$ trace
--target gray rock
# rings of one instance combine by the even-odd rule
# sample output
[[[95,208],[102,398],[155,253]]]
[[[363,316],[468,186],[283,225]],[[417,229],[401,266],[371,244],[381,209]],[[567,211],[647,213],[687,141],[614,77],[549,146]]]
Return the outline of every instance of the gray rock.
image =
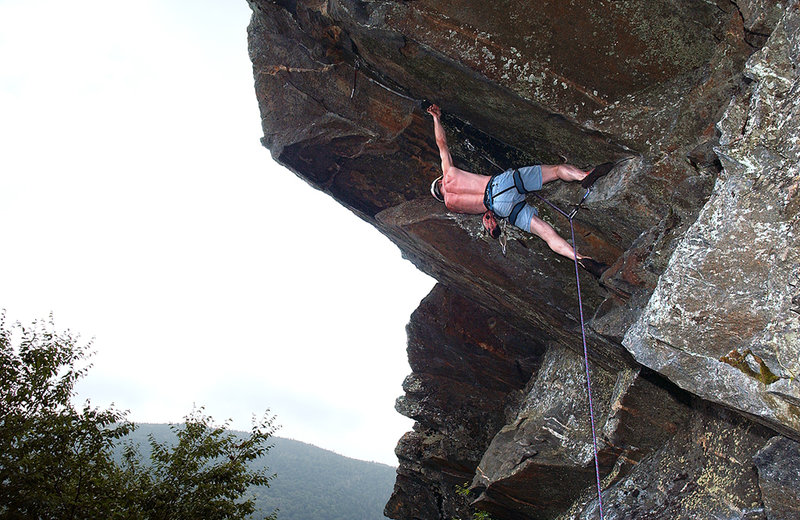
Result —
[[[767,520],[795,520],[800,518],[800,444],[784,437],[773,437],[756,455],[753,460],[758,470],[758,480],[763,499]]]
[[[568,507],[595,478],[594,456],[588,405],[586,399],[586,380],[583,362],[577,355],[563,349],[551,348],[547,353],[535,381],[513,421],[498,432],[485,453],[477,469],[473,487],[482,492],[475,504],[503,518],[508,516],[547,518]],[[595,369],[592,379],[596,414],[598,419],[605,413],[614,381],[609,373]]]
[[[605,520],[626,520],[636,518],[655,520],[734,519],[745,520],[766,520],[757,481],[758,477],[751,459],[768,437],[768,429],[757,427],[733,413],[697,403],[692,408],[690,420],[675,434],[639,463],[625,476],[605,488],[603,494],[603,511]],[[590,520],[598,518],[598,503],[595,495],[585,506],[581,504],[573,511],[559,517],[559,520]]]
[[[641,317],[628,331],[623,343],[639,362],[657,371],[685,389],[704,398],[747,413],[794,438],[800,438],[800,409],[797,398],[800,387],[800,316],[793,301],[800,292],[800,207],[798,167],[800,160],[800,73],[797,69],[800,44],[800,15],[794,2],[764,47],[747,62],[746,74],[753,79],[746,91],[732,101],[719,126],[722,133],[717,151],[724,166],[713,193],[694,225],[686,232]]]
[[[788,0],[738,0],[736,4],[742,15],[744,26],[746,30],[762,35],[768,36],[783,14],[783,12],[792,2]]]

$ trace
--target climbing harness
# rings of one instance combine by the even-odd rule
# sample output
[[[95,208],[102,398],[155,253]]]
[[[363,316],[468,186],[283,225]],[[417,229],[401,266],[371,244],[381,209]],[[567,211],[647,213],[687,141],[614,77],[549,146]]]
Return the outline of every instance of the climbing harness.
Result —
[[[506,250],[507,241],[505,225],[506,222],[515,223],[521,211],[524,207],[526,203],[524,199],[513,206],[511,211],[508,216],[503,217],[498,215],[493,211],[488,209],[492,201],[493,204],[494,199],[512,189],[516,189],[519,194],[524,195],[529,193],[526,189],[520,173],[517,169],[513,169],[513,184],[497,193],[492,193],[490,199],[488,187],[484,197],[484,204],[488,210],[483,215],[482,221],[484,228],[492,238],[498,239],[502,248],[503,256],[506,256]],[[503,225],[498,224],[496,216],[500,219]]]

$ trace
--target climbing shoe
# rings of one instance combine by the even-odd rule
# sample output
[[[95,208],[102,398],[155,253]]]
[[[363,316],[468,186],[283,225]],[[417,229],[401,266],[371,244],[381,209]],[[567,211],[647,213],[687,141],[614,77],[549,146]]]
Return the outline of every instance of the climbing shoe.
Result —
[[[586,257],[578,260],[578,265],[585,270],[595,277],[599,279],[602,275],[609,267],[608,265],[597,261],[591,258]]]
[[[581,186],[586,189],[590,188],[598,179],[606,175],[614,168],[615,164],[611,162],[607,162],[599,165],[594,168],[590,174],[585,177],[581,182]]]

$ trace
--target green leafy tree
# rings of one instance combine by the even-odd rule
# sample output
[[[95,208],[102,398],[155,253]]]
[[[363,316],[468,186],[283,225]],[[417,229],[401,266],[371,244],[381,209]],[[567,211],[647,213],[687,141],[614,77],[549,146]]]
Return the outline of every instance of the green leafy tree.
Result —
[[[79,347],[78,337],[69,332],[55,332],[51,322],[36,322],[29,328],[17,323],[6,327],[4,312],[0,317],[0,514],[8,518],[92,518],[114,513],[113,506],[119,497],[116,483],[120,473],[111,456],[113,443],[132,430],[132,425],[124,421],[124,414],[114,409],[104,410],[92,407],[88,402],[79,410],[70,402],[76,382],[87,372],[89,366],[84,364],[91,343]]]
[[[187,416],[185,424],[171,426],[178,439],[176,444],[160,443],[150,434],[149,439],[151,448],[150,465],[144,471],[137,452],[132,446],[126,451],[124,465],[131,475],[135,475],[140,494],[142,511],[148,518],[159,519],[183,518],[226,519],[246,518],[255,511],[255,498],[240,500],[251,486],[267,486],[276,475],[267,475],[267,467],[257,470],[250,469],[249,463],[263,456],[273,446],[265,444],[275,430],[272,417],[266,414],[259,423],[255,421],[249,436],[243,438],[229,431],[228,424],[218,426],[200,409]],[[276,511],[265,518],[272,520],[276,518]]]
[[[214,519],[241,519],[253,512],[254,498],[242,498],[250,486],[267,486],[273,476],[266,476],[266,468],[251,472],[246,464],[266,454],[270,447],[265,443],[274,432],[273,419],[267,415],[259,422],[255,422],[249,436],[236,439],[199,410],[188,416],[184,425],[175,427],[179,442],[172,446],[160,444],[151,438],[151,465],[144,465],[136,448],[129,446],[121,465],[114,460],[112,447],[135,428],[120,410],[94,408],[88,400],[80,409],[72,404],[76,384],[88,371],[91,342],[81,345],[78,336],[69,332],[57,332],[52,320],[35,322],[29,328],[16,323],[7,326],[4,313],[0,313],[0,519],[50,518],[167,519],[197,518]]]

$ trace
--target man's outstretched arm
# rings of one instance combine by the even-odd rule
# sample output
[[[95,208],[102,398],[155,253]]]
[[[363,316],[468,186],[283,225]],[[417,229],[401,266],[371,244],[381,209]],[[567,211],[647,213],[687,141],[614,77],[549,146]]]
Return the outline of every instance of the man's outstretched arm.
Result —
[[[437,105],[433,104],[427,110],[428,113],[432,115],[434,124],[434,131],[436,143],[440,153],[442,170],[443,174],[446,174],[449,168],[453,166],[452,160],[447,143],[445,131],[440,121],[441,111]]]

